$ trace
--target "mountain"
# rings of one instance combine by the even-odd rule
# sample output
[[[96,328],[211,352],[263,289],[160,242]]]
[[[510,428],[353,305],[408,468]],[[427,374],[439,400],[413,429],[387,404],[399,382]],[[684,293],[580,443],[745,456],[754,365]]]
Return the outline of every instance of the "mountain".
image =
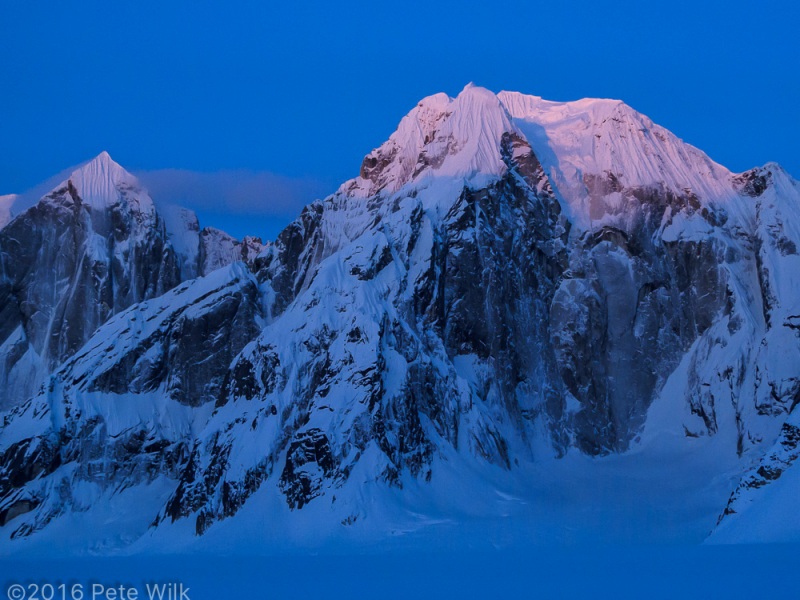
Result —
[[[222,232],[200,232],[196,217],[185,213],[189,221],[169,228],[149,195],[135,179],[104,152],[78,169],[34,206],[23,212],[0,229],[0,312],[3,316],[0,331],[0,383],[6,391],[0,407],[7,408],[29,398],[55,368],[85,344],[101,324],[127,307],[162,295],[182,281],[194,278],[239,258],[236,254],[237,242]],[[230,248],[212,261],[198,258],[210,244],[218,255],[216,239],[222,236]],[[194,255],[188,251],[193,235]]]
[[[0,433],[0,523],[12,549],[80,531],[78,548],[99,551],[230,544],[245,538],[258,545],[317,545],[326,540],[380,540],[392,535],[449,537],[495,521],[506,539],[568,539],[575,522],[602,538],[601,523],[629,539],[703,539],[736,503],[759,460],[793,462],[796,455],[771,458],[791,425],[800,392],[798,342],[800,185],[774,163],[735,175],[618,100],[559,102],[468,85],[455,99],[441,93],[421,100],[385,143],[365,156],[359,174],[323,201],[313,203],[270,244],[232,244],[212,230],[196,242],[197,224],[185,211],[169,217],[172,233],[142,243],[169,245],[147,272],[125,279],[146,289],[75,336],[66,321],[48,321],[47,335],[76,341],[47,365],[48,384],[5,412]],[[53,258],[28,258],[31,285],[45,285]],[[0,233],[0,249],[18,237],[36,221],[19,217]],[[207,274],[207,269],[238,255],[246,260]],[[58,255],[58,244],[42,240],[44,256]],[[126,191],[141,210],[145,197]],[[74,198],[71,182],[58,198]]]

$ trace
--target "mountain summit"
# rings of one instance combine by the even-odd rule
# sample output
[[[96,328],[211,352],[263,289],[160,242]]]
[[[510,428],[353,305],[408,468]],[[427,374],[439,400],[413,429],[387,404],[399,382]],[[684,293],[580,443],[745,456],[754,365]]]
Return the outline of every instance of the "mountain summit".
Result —
[[[137,179],[112,159],[108,153],[104,151],[73,172],[65,182],[58,186],[54,192],[64,187],[73,188],[75,193],[82,201],[94,210],[102,210],[124,200],[135,202],[140,212],[152,212],[153,208],[152,201],[147,193],[142,188]]]
[[[425,98],[401,122],[396,132],[381,146],[366,157],[362,166],[361,174],[363,194],[370,195],[384,188],[393,192],[413,181],[418,181],[430,176],[457,178],[471,180],[477,177],[497,176],[507,169],[500,153],[500,145],[503,135],[515,131],[509,115],[497,96],[484,88],[468,85],[454,100],[441,93]]]
[[[102,154],[77,177],[0,231],[4,278],[0,293],[5,364],[21,364],[18,356],[47,356],[35,384],[4,413],[0,430],[0,521],[8,549],[44,543],[62,530],[74,531],[77,549],[130,545],[139,550],[239,543],[244,539],[267,547],[316,546],[330,540],[381,540],[410,531],[407,539],[448,537],[490,521],[513,536],[571,541],[576,523],[600,539],[704,539],[709,532],[744,540],[762,488],[796,466],[796,408],[800,394],[800,263],[800,186],[774,164],[735,175],[621,102],[601,99],[562,103],[469,85],[454,99],[441,93],[424,99],[403,118],[393,136],[365,157],[358,175],[326,199],[312,203],[271,244],[242,247],[241,260],[212,271],[186,271],[177,256],[198,256],[190,239],[177,254],[158,215],[141,234],[122,206],[142,197]],[[627,527],[598,532],[603,523],[623,523]],[[192,222],[180,211],[174,222]]]
[[[591,217],[584,212],[593,210],[595,215],[612,207],[600,205],[587,206],[587,198],[597,194],[589,187],[594,177],[618,179],[620,184],[630,188],[660,185],[678,194],[689,188],[703,198],[718,200],[730,197],[730,172],[643,115],[618,100],[586,99],[574,102],[553,102],[515,92],[494,92],[469,84],[455,99],[439,94],[425,98],[405,117],[389,140],[365,157],[360,179],[345,185],[355,186],[368,196],[384,189],[393,192],[412,181],[434,175],[469,180],[475,177],[501,175],[507,169],[500,153],[502,136],[517,136],[530,145],[561,198],[571,206],[578,217]]]

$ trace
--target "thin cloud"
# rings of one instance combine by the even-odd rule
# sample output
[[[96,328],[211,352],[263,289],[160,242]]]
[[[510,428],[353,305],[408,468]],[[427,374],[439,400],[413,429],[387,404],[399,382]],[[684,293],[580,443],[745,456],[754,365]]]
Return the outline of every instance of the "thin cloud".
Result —
[[[157,203],[177,204],[201,212],[226,212],[232,215],[253,215],[292,218],[298,215],[304,206],[316,199],[323,197],[333,191],[330,185],[313,179],[291,178],[268,172],[257,172],[245,170],[227,170],[207,173],[178,169],[161,169],[135,173]]]
[[[63,170],[37,185],[17,195],[14,201],[12,209],[12,214],[17,215],[34,205],[44,196],[49,193],[60,184],[64,182],[80,165],[77,165]]]
[[[317,199],[325,197],[336,189],[334,184],[311,178],[292,178],[264,171],[238,170],[225,170],[213,172],[199,172],[182,169],[159,169],[133,172],[158,206],[180,206],[196,211],[202,226],[210,225],[224,230],[238,238],[249,234],[272,240],[283,227],[297,217],[305,206]],[[16,197],[9,211],[15,216],[31,206],[65,180],[80,164],[62,171]]]

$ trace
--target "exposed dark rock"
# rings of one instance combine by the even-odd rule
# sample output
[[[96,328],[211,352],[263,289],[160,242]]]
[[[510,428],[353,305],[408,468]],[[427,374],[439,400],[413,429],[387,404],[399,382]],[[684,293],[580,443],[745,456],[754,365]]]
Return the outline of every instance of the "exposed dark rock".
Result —
[[[741,193],[754,198],[762,195],[769,185],[771,181],[772,173],[768,170],[760,168],[755,168],[737,175],[732,180]]]
[[[310,429],[295,436],[288,449],[285,466],[280,479],[280,487],[286,496],[288,505],[293,509],[300,509],[308,502],[322,493],[323,481],[330,476],[334,468],[334,462],[327,437],[320,430]]]

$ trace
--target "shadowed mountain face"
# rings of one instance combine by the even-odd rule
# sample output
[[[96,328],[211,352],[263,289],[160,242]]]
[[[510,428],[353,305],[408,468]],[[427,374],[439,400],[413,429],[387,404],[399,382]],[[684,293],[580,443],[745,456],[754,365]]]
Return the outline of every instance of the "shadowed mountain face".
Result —
[[[563,104],[468,86],[455,100],[441,94],[425,99],[405,117],[389,140],[366,156],[359,175],[326,199],[312,204],[269,246],[250,239],[237,246],[209,230],[180,238],[161,222],[147,195],[124,181],[113,183],[117,202],[86,202],[72,180],[0,231],[4,273],[2,348],[7,377],[34,352],[42,389],[15,383],[26,395],[6,413],[0,433],[0,521],[12,537],[34,535],[56,519],[93,510],[120,490],[164,488],[145,505],[137,535],[190,522],[198,535],[250,505],[253,494],[278,494],[290,512],[324,505],[348,526],[375,508],[358,491],[365,481],[400,490],[428,483],[455,460],[521,474],[520,465],[576,452],[603,457],[630,451],[648,427],[673,427],[682,443],[717,438],[731,456],[750,456],[775,440],[800,396],[797,323],[800,312],[798,185],[775,164],[736,176],[620,102],[595,99]],[[660,421],[648,417],[655,402]]]

